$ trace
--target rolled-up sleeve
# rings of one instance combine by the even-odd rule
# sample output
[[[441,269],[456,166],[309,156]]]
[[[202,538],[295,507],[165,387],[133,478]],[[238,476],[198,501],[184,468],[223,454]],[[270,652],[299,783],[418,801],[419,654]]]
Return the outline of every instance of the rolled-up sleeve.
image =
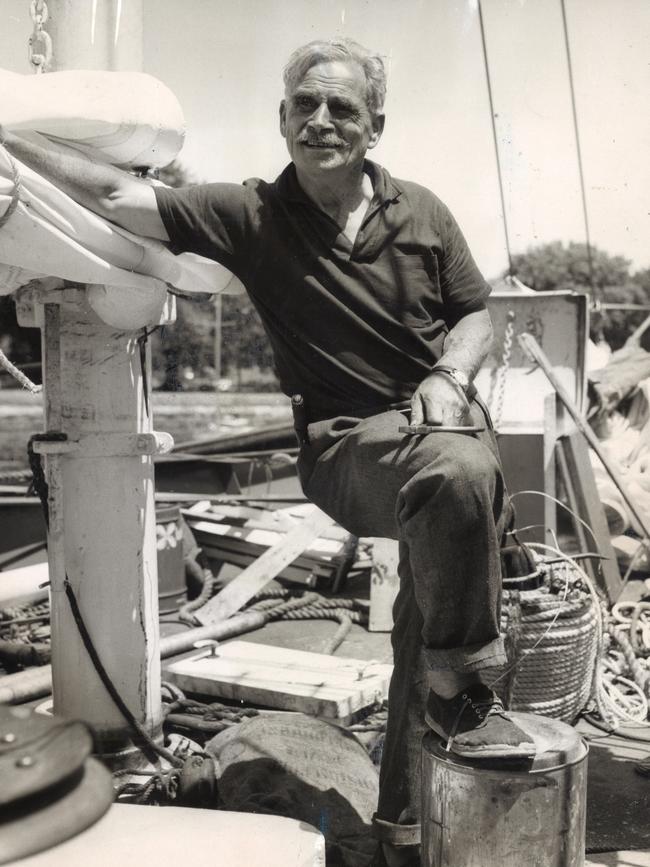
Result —
[[[254,211],[254,193],[245,185],[213,183],[172,189],[161,186],[155,186],[156,200],[161,217],[170,239],[172,252],[192,252],[214,260],[225,266],[241,279],[245,281],[247,257],[244,253],[251,233],[251,215]]]

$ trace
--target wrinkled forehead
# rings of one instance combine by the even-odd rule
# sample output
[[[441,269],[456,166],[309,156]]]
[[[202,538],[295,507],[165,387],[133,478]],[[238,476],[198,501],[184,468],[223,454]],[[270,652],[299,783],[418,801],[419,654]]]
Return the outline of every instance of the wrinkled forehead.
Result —
[[[287,95],[288,97],[297,92],[330,93],[344,93],[362,100],[367,104],[367,83],[365,74],[361,66],[355,61],[318,60],[309,67]]]

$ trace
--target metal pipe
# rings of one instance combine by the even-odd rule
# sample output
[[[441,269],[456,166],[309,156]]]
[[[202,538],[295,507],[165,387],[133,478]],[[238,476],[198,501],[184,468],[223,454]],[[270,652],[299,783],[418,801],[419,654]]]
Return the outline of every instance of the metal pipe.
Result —
[[[191,650],[197,641],[208,639],[222,641],[264,627],[267,617],[261,612],[245,612],[213,625],[191,629],[177,634],[165,637],[160,640],[160,658],[165,659]],[[52,690],[52,669],[50,665],[40,667],[0,677],[0,704],[19,704],[49,695]]]

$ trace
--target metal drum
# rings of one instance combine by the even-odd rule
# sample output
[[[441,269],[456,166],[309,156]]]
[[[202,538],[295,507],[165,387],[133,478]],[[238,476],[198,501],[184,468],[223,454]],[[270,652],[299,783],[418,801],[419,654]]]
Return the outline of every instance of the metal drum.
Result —
[[[511,713],[518,725],[530,735],[537,748],[536,758],[524,764],[493,760],[479,762],[456,757],[432,732],[423,739],[422,767],[422,867],[575,867],[584,867],[585,847],[587,746],[574,729],[562,722],[530,714]]]
[[[158,505],[156,509],[156,532],[158,583],[159,614],[167,614],[175,612],[186,602],[187,596],[183,550],[183,538],[180,508],[176,505]]]

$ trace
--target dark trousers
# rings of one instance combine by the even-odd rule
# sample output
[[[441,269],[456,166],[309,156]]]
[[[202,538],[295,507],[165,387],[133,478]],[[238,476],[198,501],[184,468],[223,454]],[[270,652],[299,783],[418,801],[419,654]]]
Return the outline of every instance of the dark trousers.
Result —
[[[392,639],[395,665],[390,687],[388,723],[381,768],[377,827],[383,840],[391,839],[391,824],[416,825],[420,820],[420,743],[425,730],[424,711],[427,694],[426,671],[434,668],[470,672],[503,664],[506,660],[499,628],[501,576],[499,549],[503,530],[506,495],[494,436],[490,430],[480,434],[434,433],[423,436],[407,436],[397,430],[407,422],[403,412],[389,411],[363,419],[344,416],[308,425],[308,442],[301,450],[298,469],[306,496],[354,535],[395,538],[400,542],[400,588],[394,607]],[[486,426],[487,414],[481,404],[472,403],[472,423]]]

